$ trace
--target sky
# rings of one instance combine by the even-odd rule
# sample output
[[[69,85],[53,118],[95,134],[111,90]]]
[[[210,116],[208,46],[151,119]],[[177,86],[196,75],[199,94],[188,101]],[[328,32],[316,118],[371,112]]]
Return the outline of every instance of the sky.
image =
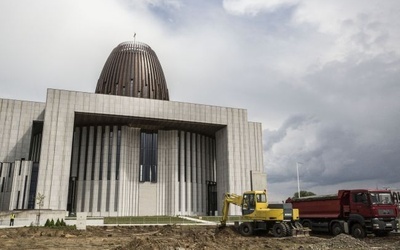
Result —
[[[330,194],[345,188],[388,188],[400,190],[400,22],[397,17],[400,12],[400,1],[396,0],[215,0],[204,1],[188,0],[1,0],[0,5],[0,98],[45,102],[47,88],[94,92],[100,73],[109,54],[119,43],[135,39],[152,47],[161,62],[168,85],[170,100],[247,109],[249,121],[262,122],[263,132],[264,163],[270,201],[281,201],[294,194],[298,188],[320,194]]]

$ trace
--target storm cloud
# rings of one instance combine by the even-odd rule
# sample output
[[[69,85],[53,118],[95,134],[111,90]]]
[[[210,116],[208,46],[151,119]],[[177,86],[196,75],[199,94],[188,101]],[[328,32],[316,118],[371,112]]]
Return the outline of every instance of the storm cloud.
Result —
[[[296,162],[302,162],[299,167],[301,189],[320,194],[334,192],[340,188],[376,188],[389,187],[400,190],[400,132],[400,43],[399,0],[357,0],[352,1],[288,0],[271,1],[255,0],[186,1],[180,0],[99,0],[21,1],[3,0],[0,4],[0,97],[45,102],[47,88],[65,89],[88,92],[93,92],[105,61],[113,48],[122,42],[135,39],[149,44],[156,53],[164,69],[171,100],[248,109],[249,120],[262,123],[264,131],[264,157],[270,199],[280,201],[297,192]]]

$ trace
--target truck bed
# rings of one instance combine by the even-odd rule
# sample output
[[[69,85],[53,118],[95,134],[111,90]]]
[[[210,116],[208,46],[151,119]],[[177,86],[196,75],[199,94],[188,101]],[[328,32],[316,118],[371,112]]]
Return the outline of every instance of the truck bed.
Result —
[[[294,208],[299,209],[299,215],[301,219],[308,218],[328,218],[326,219],[339,218],[341,215],[341,211],[340,200],[337,194],[335,195],[313,196],[296,199],[293,199],[291,202]]]

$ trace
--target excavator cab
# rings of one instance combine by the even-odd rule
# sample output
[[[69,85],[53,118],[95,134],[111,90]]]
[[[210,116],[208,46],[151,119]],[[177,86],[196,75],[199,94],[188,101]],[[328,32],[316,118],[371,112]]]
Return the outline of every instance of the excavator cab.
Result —
[[[258,210],[262,209],[266,209],[268,204],[267,205],[266,193],[264,192],[259,192],[251,191],[243,194],[243,199],[241,207],[242,207],[242,215],[248,215],[253,213]]]
[[[254,194],[245,194],[243,195],[242,210],[242,215],[245,215],[253,213],[255,209],[255,199]]]

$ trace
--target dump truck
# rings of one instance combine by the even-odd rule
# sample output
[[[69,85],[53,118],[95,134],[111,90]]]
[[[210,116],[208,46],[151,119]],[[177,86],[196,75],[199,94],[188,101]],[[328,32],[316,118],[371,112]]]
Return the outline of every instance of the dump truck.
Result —
[[[227,222],[230,203],[241,207],[243,221],[239,222],[234,222],[239,231],[244,236],[249,236],[258,231],[264,231],[268,232],[272,230],[272,234],[276,237],[295,236],[307,236],[309,230],[303,228],[299,221],[299,213],[298,209],[293,209],[291,203],[272,204],[268,204],[267,199],[266,191],[248,191],[243,193],[243,195],[239,195],[231,193],[226,193],[224,197],[221,222],[220,227],[225,227]]]
[[[374,234],[377,236],[386,236],[392,231],[398,229],[398,221],[397,219],[398,211],[391,194],[390,190],[377,190],[356,189],[352,190],[338,190],[338,194],[329,195],[313,196],[298,198],[288,198],[285,203],[292,204],[294,209],[299,209],[300,213],[300,221],[304,227],[309,227],[312,231],[327,232],[336,235],[343,233],[351,234],[354,238],[362,238],[369,234]]]

